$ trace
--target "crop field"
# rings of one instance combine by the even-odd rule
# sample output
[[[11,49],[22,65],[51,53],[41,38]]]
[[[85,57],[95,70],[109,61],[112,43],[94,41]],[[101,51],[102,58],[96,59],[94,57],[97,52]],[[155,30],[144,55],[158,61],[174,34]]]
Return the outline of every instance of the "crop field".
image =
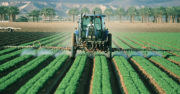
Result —
[[[19,49],[21,48],[0,48],[0,94],[69,94],[119,94],[123,93],[128,94],[154,94],[158,93],[167,94],[180,94],[180,52],[174,51],[119,51],[113,52],[113,58],[111,59],[107,58],[103,53],[95,53],[94,57],[89,57],[88,53],[79,52],[74,59],[70,57],[70,52],[50,49],[40,49],[36,50],[31,48]],[[179,28],[174,32],[128,32],[118,32],[118,27],[109,30],[112,34],[113,42],[113,48],[132,49],[134,48],[143,49],[175,50],[180,50],[180,32],[176,32],[180,29]],[[23,46],[34,45],[64,47],[71,47],[71,38],[72,32],[66,32],[66,30],[72,30],[70,29],[63,30],[60,32],[55,32],[55,28],[52,32],[35,32],[37,31],[29,32],[0,32],[0,46],[15,45]],[[154,29],[158,30],[153,24]],[[133,30],[133,26],[129,29]],[[142,30],[143,30],[147,27],[143,27]],[[123,28],[119,28],[119,29],[123,30]]]

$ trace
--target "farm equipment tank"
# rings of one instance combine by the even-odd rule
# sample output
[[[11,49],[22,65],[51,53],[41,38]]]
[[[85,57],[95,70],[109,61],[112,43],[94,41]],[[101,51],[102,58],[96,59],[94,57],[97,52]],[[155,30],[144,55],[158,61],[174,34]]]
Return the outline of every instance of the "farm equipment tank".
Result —
[[[73,58],[76,54],[77,50],[82,50],[86,52],[103,52],[108,53],[108,57],[110,57],[111,59],[112,53],[112,36],[108,31],[108,30],[105,26],[105,24],[104,19],[105,15],[97,14],[93,13],[95,14],[81,14],[81,15],[78,22],[78,28],[75,29],[77,29],[74,34],[73,32],[72,39],[72,43],[71,54]]]

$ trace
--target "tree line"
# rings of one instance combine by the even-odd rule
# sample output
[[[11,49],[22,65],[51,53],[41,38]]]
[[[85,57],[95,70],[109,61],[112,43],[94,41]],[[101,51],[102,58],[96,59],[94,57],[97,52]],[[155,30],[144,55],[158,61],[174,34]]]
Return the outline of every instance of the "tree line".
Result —
[[[17,7],[13,6],[8,6],[10,7],[4,6],[0,6],[0,20],[3,21],[6,19],[7,19],[12,22],[13,21],[15,21],[16,17],[16,15],[20,13],[19,9]]]
[[[40,18],[41,15],[43,19],[41,20],[49,21],[53,20],[56,14],[55,9],[51,8],[44,8],[41,10],[33,10],[26,14],[28,15],[26,15],[27,17],[22,16],[21,19],[28,21],[28,18],[32,18],[32,20],[33,22],[37,21],[38,22]],[[0,6],[0,21],[9,20],[11,22],[17,21],[16,20],[16,15],[20,14],[20,9],[19,11],[18,7],[14,6]]]
[[[38,22],[40,17],[41,16],[42,16],[42,20],[45,21],[52,21],[56,15],[56,13],[55,9],[51,8],[44,8],[41,10],[34,10],[30,12],[28,16],[31,17],[32,17],[34,23],[35,21]]]
[[[141,8],[129,7],[128,9],[120,8],[114,9],[110,8],[106,8],[103,12],[101,8],[97,7],[93,8],[90,12],[90,9],[86,7],[80,8],[72,8],[68,10],[67,14],[70,16],[72,16],[72,21],[74,22],[76,16],[82,13],[89,14],[87,13],[92,13],[95,11],[96,14],[103,14],[107,15],[107,20],[109,21],[111,17],[113,17],[118,18],[121,23],[124,20],[121,18],[125,17],[130,19],[128,20],[132,23],[136,21],[137,19],[134,18],[139,17],[140,17],[140,21],[143,23],[146,22],[150,22],[150,18],[153,23],[163,23],[161,22],[170,23],[180,23],[180,6],[176,6],[178,7],[158,7],[154,8],[148,7]],[[28,20],[29,20],[31,17],[33,22],[37,21],[37,22],[41,19],[44,21],[52,21],[56,15],[56,13],[55,9],[51,8],[44,8],[40,10],[33,10],[28,13],[27,13],[26,17],[22,17],[20,18]],[[8,20],[11,22],[16,21],[16,16],[21,13],[17,6],[0,6],[0,19],[1,21]]]
[[[148,7],[140,8],[138,9],[134,7],[130,7],[126,10],[123,8],[118,8],[114,10],[111,8],[106,8],[103,13],[101,9],[97,7],[95,8],[90,12],[90,10],[86,7],[80,9],[76,8],[72,8],[68,11],[68,15],[72,16],[73,21],[75,21],[75,16],[79,15],[81,13],[85,13],[85,14],[89,13],[93,13],[95,11],[96,14],[103,14],[107,15],[107,19],[109,22],[110,18],[110,17],[114,16],[118,17],[120,22],[122,22],[122,18],[123,16],[128,17],[129,17],[131,23],[133,23],[135,20],[135,16],[137,16],[141,17],[141,21],[142,23],[151,21],[148,19],[152,18],[153,19],[152,22],[157,23],[161,23],[163,22],[163,18],[165,18],[165,23],[177,23],[175,22],[179,23],[180,21],[180,6],[176,7],[158,7],[154,8]]]

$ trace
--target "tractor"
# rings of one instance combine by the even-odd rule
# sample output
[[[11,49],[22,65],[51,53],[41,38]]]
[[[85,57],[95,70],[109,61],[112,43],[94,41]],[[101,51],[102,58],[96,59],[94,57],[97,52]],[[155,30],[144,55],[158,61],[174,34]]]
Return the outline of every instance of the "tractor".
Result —
[[[104,21],[105,15],[97,14],[93,13],[95,14],[81,14],[81,15],[78,22],[78,27],[75,33],[72,34],[72,41],[71,56],[74,57],[75,57],[77,51],[79,50],[92,53],[95,52],[103,52],[107,53],[109,58],[111,58],[112,54],[112,37],[111,33],[109,33],[107,28],[105,27],[105,23]]]

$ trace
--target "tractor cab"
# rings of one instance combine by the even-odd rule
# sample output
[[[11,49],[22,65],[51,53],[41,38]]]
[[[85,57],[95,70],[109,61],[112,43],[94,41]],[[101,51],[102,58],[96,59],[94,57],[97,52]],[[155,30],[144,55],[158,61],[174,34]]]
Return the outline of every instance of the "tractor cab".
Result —
[[[79,21],[78,26],[78,31],[80,31],[80,33],[79,37],[80,37],[82,41],[88,41],[93,40],[91,41],[97,40],[101,40],[99,41],[104,40],[105,40],[106,35],[105,34],[107,31],[106,27],[105,29],[105,24],[104,19],[105,15],[82,15],[82,16]]]
[[[111,58],[112,46],[112,35],[110,34],[105,26],[105,24],[104,19],[105,15],[95,14],[88,14],[82,15],[81,13],[81,15],[78,22],[78,30],[77,28],[78,33],[73,33],[72,42],[72,50],[71,48],[72,53],[72,57],[74,57],[76,53],[77,50],[82,50],[86,52],[92,52],[90,53],[99,52],[103,52],[108,53],[108,51]]]

